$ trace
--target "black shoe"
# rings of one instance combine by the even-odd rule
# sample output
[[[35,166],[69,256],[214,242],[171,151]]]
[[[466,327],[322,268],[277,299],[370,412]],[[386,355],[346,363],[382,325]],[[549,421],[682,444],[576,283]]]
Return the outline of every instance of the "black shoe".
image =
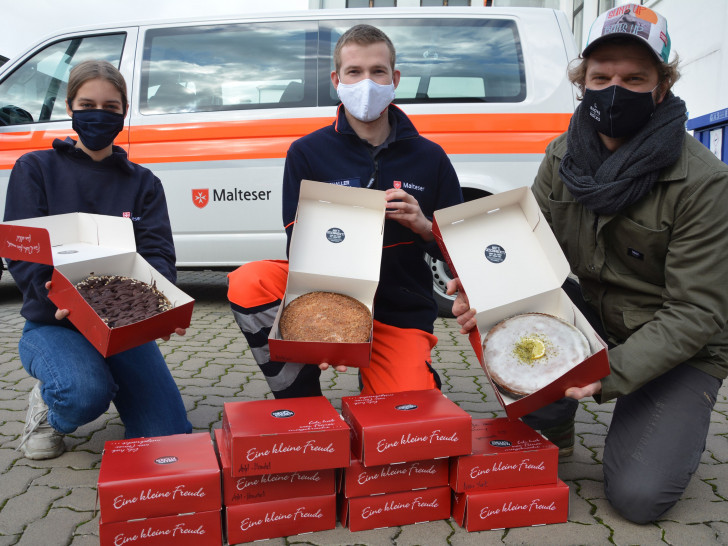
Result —
[[[559,458],[567,457],[572,455],[574,450],[575,436],[575,421],[572,419],[560,425],[540,430],[545,437],[559,448]]]

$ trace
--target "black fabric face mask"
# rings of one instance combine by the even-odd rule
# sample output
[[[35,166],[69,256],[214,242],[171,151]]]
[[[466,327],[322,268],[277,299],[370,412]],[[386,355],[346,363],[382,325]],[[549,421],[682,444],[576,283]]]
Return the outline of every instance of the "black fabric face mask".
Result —
[[[73,110],[72,123],[72,128],[78,135],[81,141],[89,150],[96,151],[101,150],[112,144],[114,140],[124,127],[124,115],[119,113],[112,112],[101,109],[86,109],[82,110]]]
[[[613,85],[604,89],[598,90],[586,89],[584,93],[583,106],[588,109],[589,118],[597,132],[613,138],[621,138],[630,136],[636,133],[648,122],[655,110],[656,106],[651,92],[636,92],[617,85]]]

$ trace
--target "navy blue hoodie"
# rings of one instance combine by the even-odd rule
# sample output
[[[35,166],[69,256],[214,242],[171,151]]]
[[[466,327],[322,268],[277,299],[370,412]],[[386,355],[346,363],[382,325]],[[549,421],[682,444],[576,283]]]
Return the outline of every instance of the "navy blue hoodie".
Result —
[[[85,152],[75,147],[75,140],[67,139],[53,141],[53,149],[28,153],[18,159],[10,175],[4,217],[6,221],[77,212],[116,216],[131,216],[137,250],[151,265],[172,282],[176,282],[175,253],[165,197],[161,183],[150,170],[130,162],[123,148],[114,146],[110,156],[96,163]],[[23,295],[22,316],[31,321],[72,327],[69,320],[59,321],[54,318],[56,307],[48,298],[45,283],[51,279],[52,266],[19,261],[9,261],[8,268]]]
[[[356,187],[367,187],[368,182],[374,177],[373,189],[384,190],[394,187],[395,181],[408,193],[416,198],[425,216],[432,220],[434,211],[462,202],[462,194],[456,173],[448,157],[440,146],[420,136],[408,117],[393,104],[389,109],[390,123],[394,128],[394,134],[387,139],[387,146],[373,159],[370,144],[358,137],[346,119],[344,108],[340,105],[335,123],[294,141],[287,153],[283,187],[283,220],[289,244],[297,207],[301,180],[305,179]],[[402,328],[415,328],[432,333],[437,307],[432,294],[432,275],[423,257],[425,252],[441,259],[441,255],[435,242],[425,242],[420,236],[393,220],[387,219],[385,224],[380,276],[374,307],[374,318],[383,323]]]

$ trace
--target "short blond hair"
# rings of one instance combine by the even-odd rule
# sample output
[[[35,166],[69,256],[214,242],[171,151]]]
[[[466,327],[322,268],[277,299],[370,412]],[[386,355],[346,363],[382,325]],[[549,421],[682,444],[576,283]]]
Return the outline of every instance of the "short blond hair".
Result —
[[[353,43],[360,45],[369,45],[382,42],[386,44],[390,52],[390,62],[392,70],[394,71],[396,56],[394,45],[386,34],[379,29],[371,25],[365,24],[359,24],[346,31],[338,40],[334,50],[334,58],[335,70],[338,75],[341,67],[341,51],[344,46]]]

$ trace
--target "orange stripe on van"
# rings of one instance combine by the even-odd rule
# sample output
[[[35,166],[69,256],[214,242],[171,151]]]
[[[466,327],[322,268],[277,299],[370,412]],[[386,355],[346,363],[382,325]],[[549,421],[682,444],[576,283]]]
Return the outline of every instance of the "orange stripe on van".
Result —
[[[120,135],[116,143],[124,143],[128,139],[131,160],[143,164],[173,162],[276,158],[284,158],[291,142],[319,128],[334,123],[332,118],[289,118],[278,119],[134,126]],[[431,114],[410,116],[418,131],[424,136],[440,144],[448,154],[500,154],[543,153],[547,143],[567,129],[571,114],[533,114]],[[53,139],[73,135],[72,131],[44,131],[0,134],[0,169],[10,169],[19,155],[29,151],[49,148]]]

